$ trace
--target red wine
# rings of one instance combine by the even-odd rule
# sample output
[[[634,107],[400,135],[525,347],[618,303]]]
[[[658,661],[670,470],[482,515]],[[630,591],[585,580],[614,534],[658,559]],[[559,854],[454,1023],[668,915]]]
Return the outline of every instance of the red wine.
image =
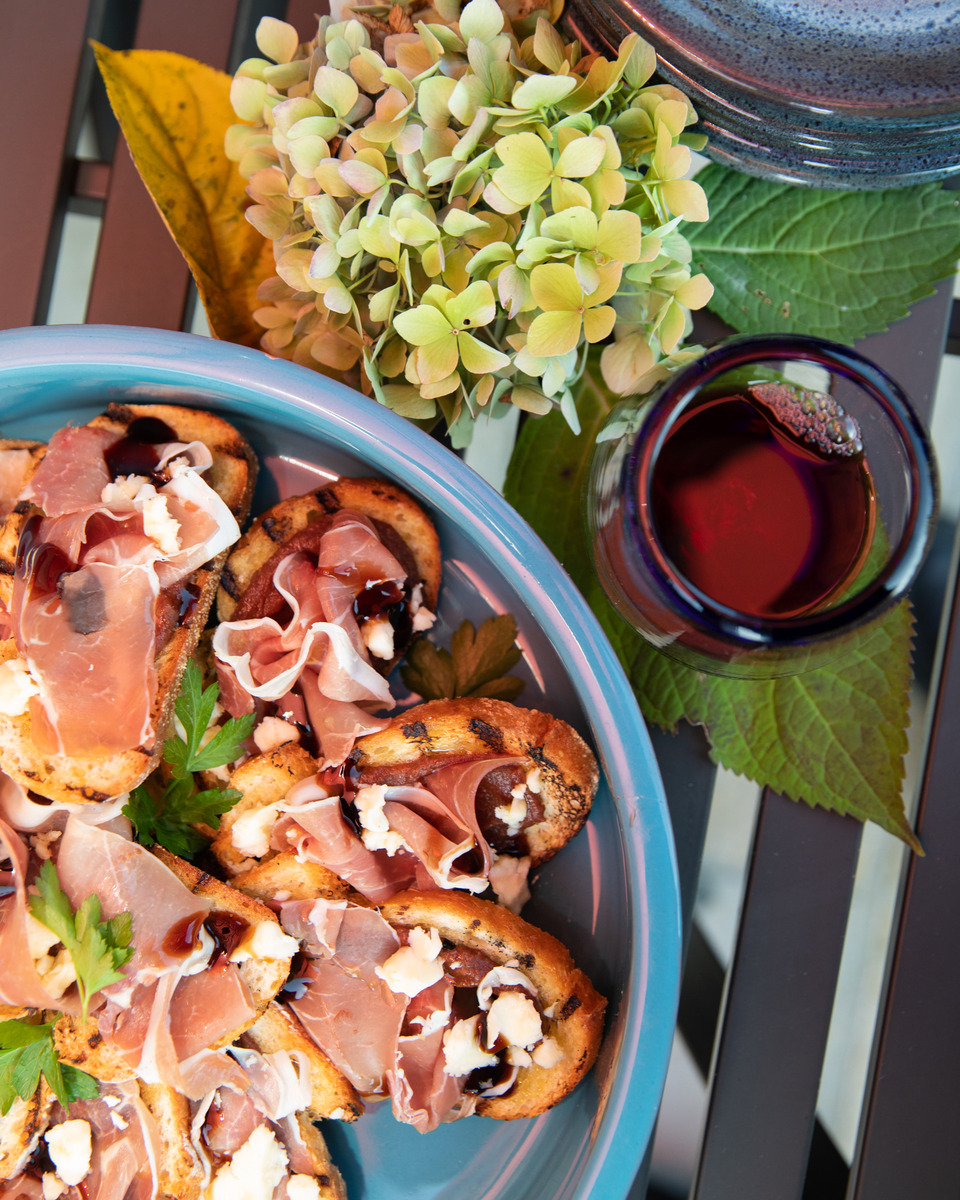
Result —
[[[714,601],[757,618],[802,616],[825,606],[848,586],[860,568],[872,538],[876,518],[874,492],[855,423],[830,397],[781,384],[762,384],[700,401],[686,411],[670,430],[651,474],[650,513],[659,543],[674,569]]]

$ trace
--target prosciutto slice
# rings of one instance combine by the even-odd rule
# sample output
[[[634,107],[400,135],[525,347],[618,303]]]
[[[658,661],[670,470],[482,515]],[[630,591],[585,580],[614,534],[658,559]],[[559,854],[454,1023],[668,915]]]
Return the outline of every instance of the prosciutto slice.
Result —
[[[369,847],[344,815],[338,795],[299,805],[283,805],[270,839],[273,850],[294,850],[300,859],[325,866],[375,904],[382,903],[408,886],[430,889],[460,888],[475,893],[486,891],[495,856],[481,831],[476,811],[477,788],[488,773],[500,767],[520,764],[521,759],[500,756],[446,765],[424,776],[418,786],[382,786],[382,813],[391,831],[401,836],[404,845],[391,853],[386,849]]]
[[[376,972],[400,947],[400,937],[376,911],[345,902],[290,901],[281,905],[281,921],[289,933],[302,937],[310,958],[301,982],[307,984],[303,995],[289,1003],[309,1035],[363,1095],[390,1095],[395,1117],[425,1132],[472,1110],[471,1101],[463,1102],[464,1079],[444,1073],[443,1035],[452,1021],[453,984],[442,978],[413,997],[392,991]]]
[[[381,541],[372,523],[357,514],[342,510],[326,524],[318,539],[309,529],[290,541],[288,553],[279,552],[260,569],[238,606],[237,620],[220,624],[213,643],[221,689],[228,710],[234,717],[253,710],[254,701],[267,702],[308,721],[319,742],[323,766],[337,766],[345,760],[358,736],[384,728],[387,720],[370,715],[377,709],[394,706],[388,684],[373,665],[355,612],[358,599],[369,586],[390,583],[400,588],[407,578],[403,566]],[[279,618],[284,611],[290,615],[283,625]]]
[[[104,429],[88,426],[68,426],[54,433],[49,440],[46,452],[34,475],[22,493],[20,498],[32,501],[49,517],[73,513],[98,504],[104,486],[111,481],[104,453],[117,439],[116,434]]]
[[[325,932],[315,943],[322,956],[309,960],[304,976],[307,986],[305,994],[289,1003],[308,1033],[362,1095],[385,1094],[408,999],[391,991],[374,972],[400,947],[399,937],[375,910],[342,904],[335,906],[340,915],[333,953],[323,947],[329,935]],[[304,918],[303,901],[281,904],[281,922],[290,933]],[[309,918],[323,924],[328,901],[313,901]]]
[[[343,814],[340,797],[335,795],[283,812],[274,828],[271,838],[271,847],[280,850],[294,850],[301,861],[311,861],[327,867],[374,903],[382,903],[398,892],[413,884],[417,875],[417,863],[412,855],[401,852],[391,857],[383,852],[368,850]]]
[[[176,444],[159,448],[171,479],[159,488],[135,476],[122,486],[113,483],[104,453],[118,440],[110,431],[85,426],[63,429],[51,438],[45,457],[20,496],[38,505],[44,516],[28,520],[21,537],[9,620],[20,652],[40,690],[30,701],[33,741],[41,752],[78,758],[106,756],[141,746],[151,749],[156,739],[150,715],[156,690],[157,604],[160,594],[229,547],[239,536],[239,526],[223,501],[198,474],[210,462],[209,450]]]
[[[175,938],[173,948],[165,944],[172,928],[192,920],[202,920],[210,911],[209,901],[191,892],[166,865],[143,847],[114,833],[88,825],[71,815],[67,822],[57,858],[57,870],[61,886],[75,908],[91,893],[99,895],[104,920],[129,910],[132,916],[134,955],[123,970],[130,980],[144,981],[181,966],[186,953]],[[112,996],[122,993],[127,984],[119,983],[111,986],[105,994]]]
[[[67,1120],[84,1120],[90,1125],[91,1149],[89,1169],[78,1185],[64,1188],[60,1200],[152,1200],[158,1193],[161,1143],[157,1122],[141,1099],[136,1082],[111,1084],[101,1083],[99,1096],[95,1099],[74,1101],[66,1110],[56,1103],[51,1115],[51,1128]],[[20,1196],[39,1199],[45,1195],[40,1170],[34,1166],[11,1183],[0,1184],[0,1192],[5,1200],[14,1200]]]
[[[92,562],[68,577],[79,588],[86,588],[98,607],[90,620],[66,617],[64,600],[59,593],[22,604],[16,639],[32,676],[39,683],[40,695],[30,699],[31,739],[39,752],[89,758],[108,756],[136,746],[152,747],[155,740],[151,717],[156,691],[154,608],[160,590],[155,572],[147,566],[114,566]]]
[[[93,891],[99,896],[104,919],[128,910],[132,916],[134,955],[124,969],[125,979],[103,990],[98,1021],[99,1032],[145,1081],[168,1083],[196,1100],[209,1089],[211,1077],[221,1078],[236,1066],[225,1054],[219,1057],[205,1049],[253,1017],[257,1011],[237,966],[223,959],[197,974],[186,974],[188,953],[178,930],[201,921],[210,913],[210,903],[187,888],[159,859],[137,844],[100,827],[89,826],[70,815],[59,845],[57,868],[61,886],[75,908]]]

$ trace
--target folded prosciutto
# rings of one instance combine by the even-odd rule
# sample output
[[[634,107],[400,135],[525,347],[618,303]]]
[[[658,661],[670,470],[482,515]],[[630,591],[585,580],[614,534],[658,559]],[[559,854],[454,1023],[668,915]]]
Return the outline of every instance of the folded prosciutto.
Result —
[[[293,850],[301,860],[325,866],[372,902],[381,903],[409,886],[425,889],[459,889],[481,894],[493,883],[495,890],[521,896],[529,859],[498,856],[483,834],[477,812],[477,789],[492,771],[522,765],[517,757],[499,756],[452,763],[435,768],[410,785],[365,785],[353,791],[345,777],[341,785],[329,787],[311,778],[294,785],[277,807],[269,845],[275,851]]]
[[[373,523],[358,513],[343,509],[334,516],[309,526],[261,569],[239,602],[233,619],[219,624],[213,642],[223,703],[232,716],[253,711],[272,714],[311,731],[325,766],[338,766],[347,757],[357,737],[386,727],[386,720],[374,714],[395,704],[388,685],[378,667],[394,658],[394,631],[385,611],[402,597],[407,571],[381,540]],[[433,615],[419,609],[420,621]]]
[[[240,534],[231,510],[200,475],[212,464],[211,452],[200,442],[181,444],[161,422],[152,422],[134,443],[136,454],[118,457],[116,432],[95,426],[69,427],[53,435],[36,473],[19,493],[18,502],[36,506],[21,528],[8,622],[18,651],[20,710],[30,712],[32,742],[38,753],[89,759],[156,744],[151,715],[157,690],[156,656],[176,622],[181,586],[193,572],[228,548]],[[142,471],[131,469],[128,460],[145,464]]]

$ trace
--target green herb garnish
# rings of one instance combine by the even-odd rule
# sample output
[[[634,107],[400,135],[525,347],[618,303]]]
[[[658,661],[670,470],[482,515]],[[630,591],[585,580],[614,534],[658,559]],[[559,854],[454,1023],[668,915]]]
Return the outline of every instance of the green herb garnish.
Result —
[[[228,719],[205,744],[201,744],[210,722],[219,693],[216,682],[204,688],[199,667],[192,660],[187,666],[175,709],[186,736],[174,736],[166,741],[162,756],[170,768],[170,777],[161,793],[156,796],[145,783],[134,789],[122,811],[133,822],[138,842],[147,847],[158,844],[180,857],[189,858],[208,844],[208,839],[193,827],[203,823],[213,829],[219,828],[221,816],[235,805],[241,794],[233,788],[197,789],[195,773],[213,769],[234,762],[244,751],[243,744],[251,734],[255,720],[254,714]]]
[[[55,1051],[53,1039],[54,1024],[32,1024],[17,1020],[0,1021],[0,1116],[8,1111],[16,1098],[29,1099],[37,1089],[41,1074],[61,1104],[66,1107],[75,1100],[96,1098],[99,1087],[97,1080],[72,1065],[60,1062]]]
[[[405,685],[427,700],[458,697],[486,697],[512,701],[519,695],[525,685],[523,680],[506,674],[521,658],[521,650],[516,646],[517,626],[511,614],[502,614],[485,620],[476,630],[470,621],[465,620],[451,638],[451,651],[436,646],[424,639],[418,640],[411,646],[401,673]]]
[[[91,997],[103,988],[124,978],[119,969],[132,957],[134,951],[130,944],[133,919],[128,911],[102,922],[100,900],[96,894],[89,895],[75,912],[61,887],[54,864],[48,859],[43,863],[36,881],[37,894],[28,897],[30,911],[33,917],[57,936],[70,955],[76,973],[82,1008],[82,1021],[86,1022]]]

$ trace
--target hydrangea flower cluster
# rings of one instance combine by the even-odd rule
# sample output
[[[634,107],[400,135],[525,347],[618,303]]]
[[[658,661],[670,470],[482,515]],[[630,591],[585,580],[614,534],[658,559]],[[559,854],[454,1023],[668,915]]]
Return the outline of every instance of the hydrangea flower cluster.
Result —
[[[707,303],[713,290],[704,275],[690,275],[691,252],[678,226],[707,218],[706,196],[689,173],[695,114],[685,95],[672,86],[652,83],[655,52],[634,34],[625,39],[614,63],[566,42],[543,14],[511,21],[497,0],[438,0],[428,9],[411,0],[403,5],[359,7],[320,20],[316,38],[302,45],[292,25],[265,17],[257,30],[258,57],[244,61],[233,80],[230,99],[241,122],[228,130],[226,149],[248,182],[247,218],[274,246],[277,273],[260,287],[264,350],[354,381],[383,404],[412,419],[431,422],[442,412],[455,445],[465,445],[479,413],[501,414],[509,404],[539,415],[558,407],[577,429],[572,390],[592,344],[605,343],[601,361],[605,382],[617,393],[643,392],[687,355],[680,345],[690,329],[690,311]]]

